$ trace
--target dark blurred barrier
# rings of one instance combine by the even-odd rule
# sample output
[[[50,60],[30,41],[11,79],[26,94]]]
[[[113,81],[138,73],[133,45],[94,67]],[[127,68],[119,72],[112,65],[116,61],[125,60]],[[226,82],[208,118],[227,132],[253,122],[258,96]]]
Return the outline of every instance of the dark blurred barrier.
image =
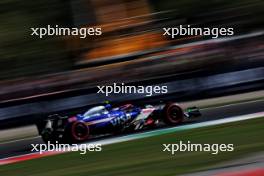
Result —
[[[200,95],[198,98],[223,94],[254,89],[259,89],[264,87],[263,80],[264,82],[264,67],[260,67],[251,69],[220,74],[210,76],[193,78],[189,79],[166,82],[159,84],[154,84],[159,86],[167,85],[169,93],[164,96],[156,95],[149,97],[147,101],[145,101],[146,97],[141,94],[117,94],[107,97],[103,94],[97,94],[98,89],[93,88],[85,91],[88,93],[82,95],[56,99],[52,100],[43,100],[38,102],[2,108],[0,110],[0,128],[19,123],[24,124],[33,123],[49,114],[60,112],[66,112],[97,104],[107,99],[116,103],[126,101],[133,101],[140,102],[141,100],[147,102],[155,101],[157,102],[163,99],[176,101],[180,99]],[[146,84],[142,82],[142,85]],[[147,85],[153,85],[152,83]]]
[[[131,56],[134,60],[106,65],[53,74],[39,77],[27,78],[5,81],[0,82],[0,105],[5,102],[17,102],[19,105],[20,100],[33,99],[37,97],[44,97],[68,91],[91,88],[100,85],[112,84],[114,82],[136,82],[144,80],[157,79],[161,77],[176,76],[172,80],[185,79],[210,75],[264,66],[263,57],[264,52],[263,37],[264,32],[260,32],[247,35],[224,39],[209,40],[182,45],[178,45],[164,49],[158,52],[150,54],[143,53],[137,56]],[[107,58],[115,60],[117,58]]]

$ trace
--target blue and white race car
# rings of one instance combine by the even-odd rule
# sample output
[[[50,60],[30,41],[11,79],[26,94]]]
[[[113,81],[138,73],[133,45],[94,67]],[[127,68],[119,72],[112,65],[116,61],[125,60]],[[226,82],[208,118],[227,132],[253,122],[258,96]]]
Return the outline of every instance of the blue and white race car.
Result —
[[[53,115],[48,118],[37,125],[40,134],[45,142],[55,142],[55,141],[71,143],[76,142],[81,142],[86,140],[93,136],[101,134],[113,134],[128,131],[135,131],[148,128],[153,128],[162,121],[169,125],[178,125],[182,123],[185,118],[197,117],[201,115],[200,110],[196,107],[191,107],[184,110],[176,103],[168,103],[164,105],[153,106],[151,105],[147,105],[143,107],[137,106],[131,104],[127,104],[116,107],[112,107],[110,103],[102,105],[96,106],[90,109],[83,114],[79,114],[75,116],[69,117],[66,116],[64,117],[57,115]]]

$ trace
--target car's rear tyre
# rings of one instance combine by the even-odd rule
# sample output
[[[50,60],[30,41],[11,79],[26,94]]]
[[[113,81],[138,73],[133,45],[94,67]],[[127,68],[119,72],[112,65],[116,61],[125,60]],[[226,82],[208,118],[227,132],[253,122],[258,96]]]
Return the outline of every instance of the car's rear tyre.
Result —
[[[72,123],[70,129],[70,134],[71,138],[73,141],[74,142],[81,142],[87,140],[89,137],[89,128],[84,122],[76,121]]]
[[[163,110],[163,114],[164,122],[169,125],[177,125],[183,122],[184,117],[184,113],[182,109],[179,105],[171,103],[170,103],[166,105]]]

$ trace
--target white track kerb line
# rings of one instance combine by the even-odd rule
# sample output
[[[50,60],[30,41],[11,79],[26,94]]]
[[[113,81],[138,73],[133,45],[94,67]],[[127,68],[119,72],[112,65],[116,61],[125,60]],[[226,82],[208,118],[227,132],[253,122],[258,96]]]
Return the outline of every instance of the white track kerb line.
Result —
[[[193,129],[218,125],[242,121],[246,120],[259,118],[264,117],[264,111],[262,112],[238,116],[234,116],[232,117],[222,119],[203,122],[193,124],[185,125],[174,127],[164,129],[160,129],[152,131],[135,134],[128,135],[111,139],[104,139],[94,142],[89,142],[86,144],[95,144],[108,145],[118,143],[135,140],[139,139],[167,134],[175,132]],[[4,159],[0,159],[0,165],[3,165],[12,163],[20,161],[28,160],[29,159],[23,159],[21,160],[21,158],[31,156],[29,155],[34,155],[38,154],[39,156],[33,158],[38,158],[46,156],[48,156],[56,154],[65,153],[63,152],[44,152],[44,154],[34,153],[22,155],[5,158]],[[12,160],[13,161],[8,161],[8,160]]]
[[[227,118],[216,120],[209,121],[203,122],[187,125],[180,126],[163,129],[155,130],[147,132],[119,137],[112,139],[107,140],[97,141],[94,143],[99,143],[103,145],[107,145],[116,143],[129,141],[143,138],[156,136],[181,131],[193,129],[218,125],[234,122],[242,121],[252,119],[264,117],[264,112],[257,112],[259,113],[247,114],[248,115],[235,116]]]

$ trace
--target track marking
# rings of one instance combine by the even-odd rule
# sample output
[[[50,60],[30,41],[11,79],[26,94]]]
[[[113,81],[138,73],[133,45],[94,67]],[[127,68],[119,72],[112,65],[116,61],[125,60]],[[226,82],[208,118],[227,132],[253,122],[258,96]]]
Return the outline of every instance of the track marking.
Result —
[[[229,117],[222,119],[209,121],[203,122],[187,125],[180,126],[162,129],[155,130],[147,132],[135,134],[119,137],[112,139],[108,139],[100,141],[96,141],[95,143],[99,143],[103,145],[113,144],[116,143],[129,141],[143,138],[161,135],[175,132],[180,131],[186,130],[212,126],[241,121],[258,118],[264,117],[264,111],[262,112],[238,116]]]
[[[238,102],[236,102],[228,104],[221,105],[217,106],[218,105],[214,106],[210,106],[212,107],[209,106],[210,107],[200,108],[202,110],[214,109],[227,107],[232,106],[241,105],[250,103],[254,103],[264,101],[264,98],[260,98],[262,99],[253,100]]]
[[[224,124],[234,122],[242,121],[252,119],[260,118],[264,117],[264,111],[262,112],[238,116],[235,116],[223,119],[215,120],[187,125],[180,126],[163,129],[160,129],[152,131],[142,133],[134,134],[118,137],[111,139],[107,139],[101,140],[94,142],[89,142],[85,144],[95,144],[108,145],[118,143],[140,139],[155,136],[166,134],[174,132],[198,128],[211,126]],[[44,154],[34,153],[10,157],[2,159],[0,159],[0,165],[10,164],[33,159],[39,158],[43,157],[57,154],[64,153],[65,152],[44,152]]]
[[[35,136],[33,137],[28,137],[20,139],[13,140],[9,141],[1,142],[0,145],[5,144],[13,143],[14,142],[20,142],[25,140],[36,139],[41,137],[39,136]]]

